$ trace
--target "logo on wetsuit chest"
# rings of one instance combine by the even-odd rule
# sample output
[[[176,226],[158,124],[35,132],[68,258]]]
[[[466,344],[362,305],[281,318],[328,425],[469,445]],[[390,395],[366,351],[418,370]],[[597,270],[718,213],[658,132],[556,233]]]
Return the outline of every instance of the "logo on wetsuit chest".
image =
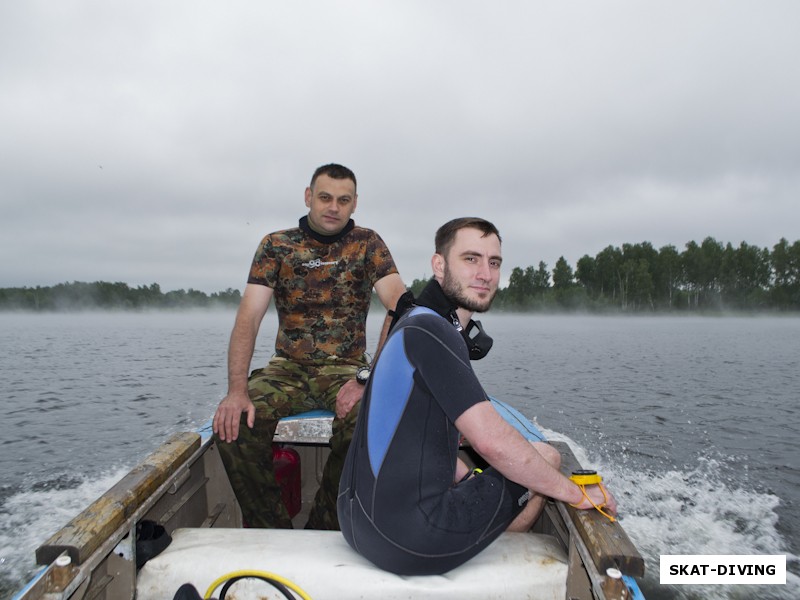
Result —
[[[324,262],[319,259],[314,259],[307,262],[302,263],[302,266],[313,269],[314,268],[318,268],[322,266],[328,266],[337,264],[338,261],[330,261]]]

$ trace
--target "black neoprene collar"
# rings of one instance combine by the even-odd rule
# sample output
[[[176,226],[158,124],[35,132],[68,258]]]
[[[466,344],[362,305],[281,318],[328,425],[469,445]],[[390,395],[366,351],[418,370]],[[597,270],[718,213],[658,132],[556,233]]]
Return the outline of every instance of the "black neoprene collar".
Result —
[[[449,321],[458,329],[467,345],[471,360],[478,360],[486,356],[493,344],[493,340],[483,329],[480,321],[471,320],[465,325],[461,325],[456,312],[457,306],[447,297],[436,279],[431,279],[420,294],[415,303],[419,306],[423,306],[431,309]]]
[[[308,223],[308,217],[307,215],[300,218],[299,223],[299,227],[308,235],[315,240],[325,244],[330,244],[340,240],[354,228],[354,222],[351,218],[343,229],[335,235],[323,235],[313,230]]]
[[[416,299],[416,305],[423,306],[432,309],[439,315],[460,326],[456,313],[457,305],[452,302],[444,293],[440,285],[436,279],[431,279]]]

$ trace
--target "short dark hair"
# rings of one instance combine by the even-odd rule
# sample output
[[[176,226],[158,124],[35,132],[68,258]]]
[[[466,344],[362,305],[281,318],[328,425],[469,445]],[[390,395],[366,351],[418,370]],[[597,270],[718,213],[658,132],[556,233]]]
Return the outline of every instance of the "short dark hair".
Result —
[[[351,179],[356,187],[357,183],[355,175],[352,170],[339,164],[331,163],[318,167],[315,171],[311,179],[310,186],[313,189],[316,179],[321,175],[326,175],[333,179]]]
[[[484,219],[476,217],[462,217],[450,221],[441,226],[437,231],[435,237],[435,253],[446,256],[455,239],[456,234],[460,229],[469,228],[479,229],[483,234],[482,238],[492,234],[497,235],[499,242],[503,242],[495,225]]]

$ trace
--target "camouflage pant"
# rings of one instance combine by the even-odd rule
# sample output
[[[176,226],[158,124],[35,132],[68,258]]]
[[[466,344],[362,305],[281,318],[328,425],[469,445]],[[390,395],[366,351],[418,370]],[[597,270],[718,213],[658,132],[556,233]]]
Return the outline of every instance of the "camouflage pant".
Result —
[[[246,412],[242,415],[238,439],[230,444],[215,438],[220,454],[243,513],[243,519],[251,527],[274,528],[292,528],[291,520],[281,499],[280,490],[275,478],[272,456],[272,442],[278,422],[281,418],[316,409],[335,410],[336,395],[343,384],[354,377],[356,370],[367,361],[336,359],[300,363],[274,356],[264,368],[254,370],[249,377],[249,395],[256,408],[255,424],[251,430],[246,423]],[[306,528],[339,530],[336,506],[340,476],[355,425],[358,409],[357,405],[344,419],[333,418],[333,434],[330,441],[331,453],[324,467],[321,484],[314,501]]]

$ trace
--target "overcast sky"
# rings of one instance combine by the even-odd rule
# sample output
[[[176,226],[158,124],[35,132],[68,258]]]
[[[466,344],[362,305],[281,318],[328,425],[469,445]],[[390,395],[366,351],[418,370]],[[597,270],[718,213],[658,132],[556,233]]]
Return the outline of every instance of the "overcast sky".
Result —
[[[565,257],[573,267],[584,253],[594,256],[607,246],[649,241],[657,248],[713,237],[723,243],[747,243],[770,248],[782,238],[800,239],[800,5],[797,1],[535,1],[271,2],[262,0],[120,2],[26,0],[0,2],[0,287],[48,285],[71,281],[122,281],[134,286],[159,282],[163,291],[189,287],[209,292],[244,287],[251,257],[264,233],[293,226],[304,213],[303,192],[315,167],[337,161],[354,169],[360,186],[356,223],[377,230],[390,247],[405,281],[429,276],[434,231],[456,216],[479,215],[496,223],[504,239],[505,271]]]

